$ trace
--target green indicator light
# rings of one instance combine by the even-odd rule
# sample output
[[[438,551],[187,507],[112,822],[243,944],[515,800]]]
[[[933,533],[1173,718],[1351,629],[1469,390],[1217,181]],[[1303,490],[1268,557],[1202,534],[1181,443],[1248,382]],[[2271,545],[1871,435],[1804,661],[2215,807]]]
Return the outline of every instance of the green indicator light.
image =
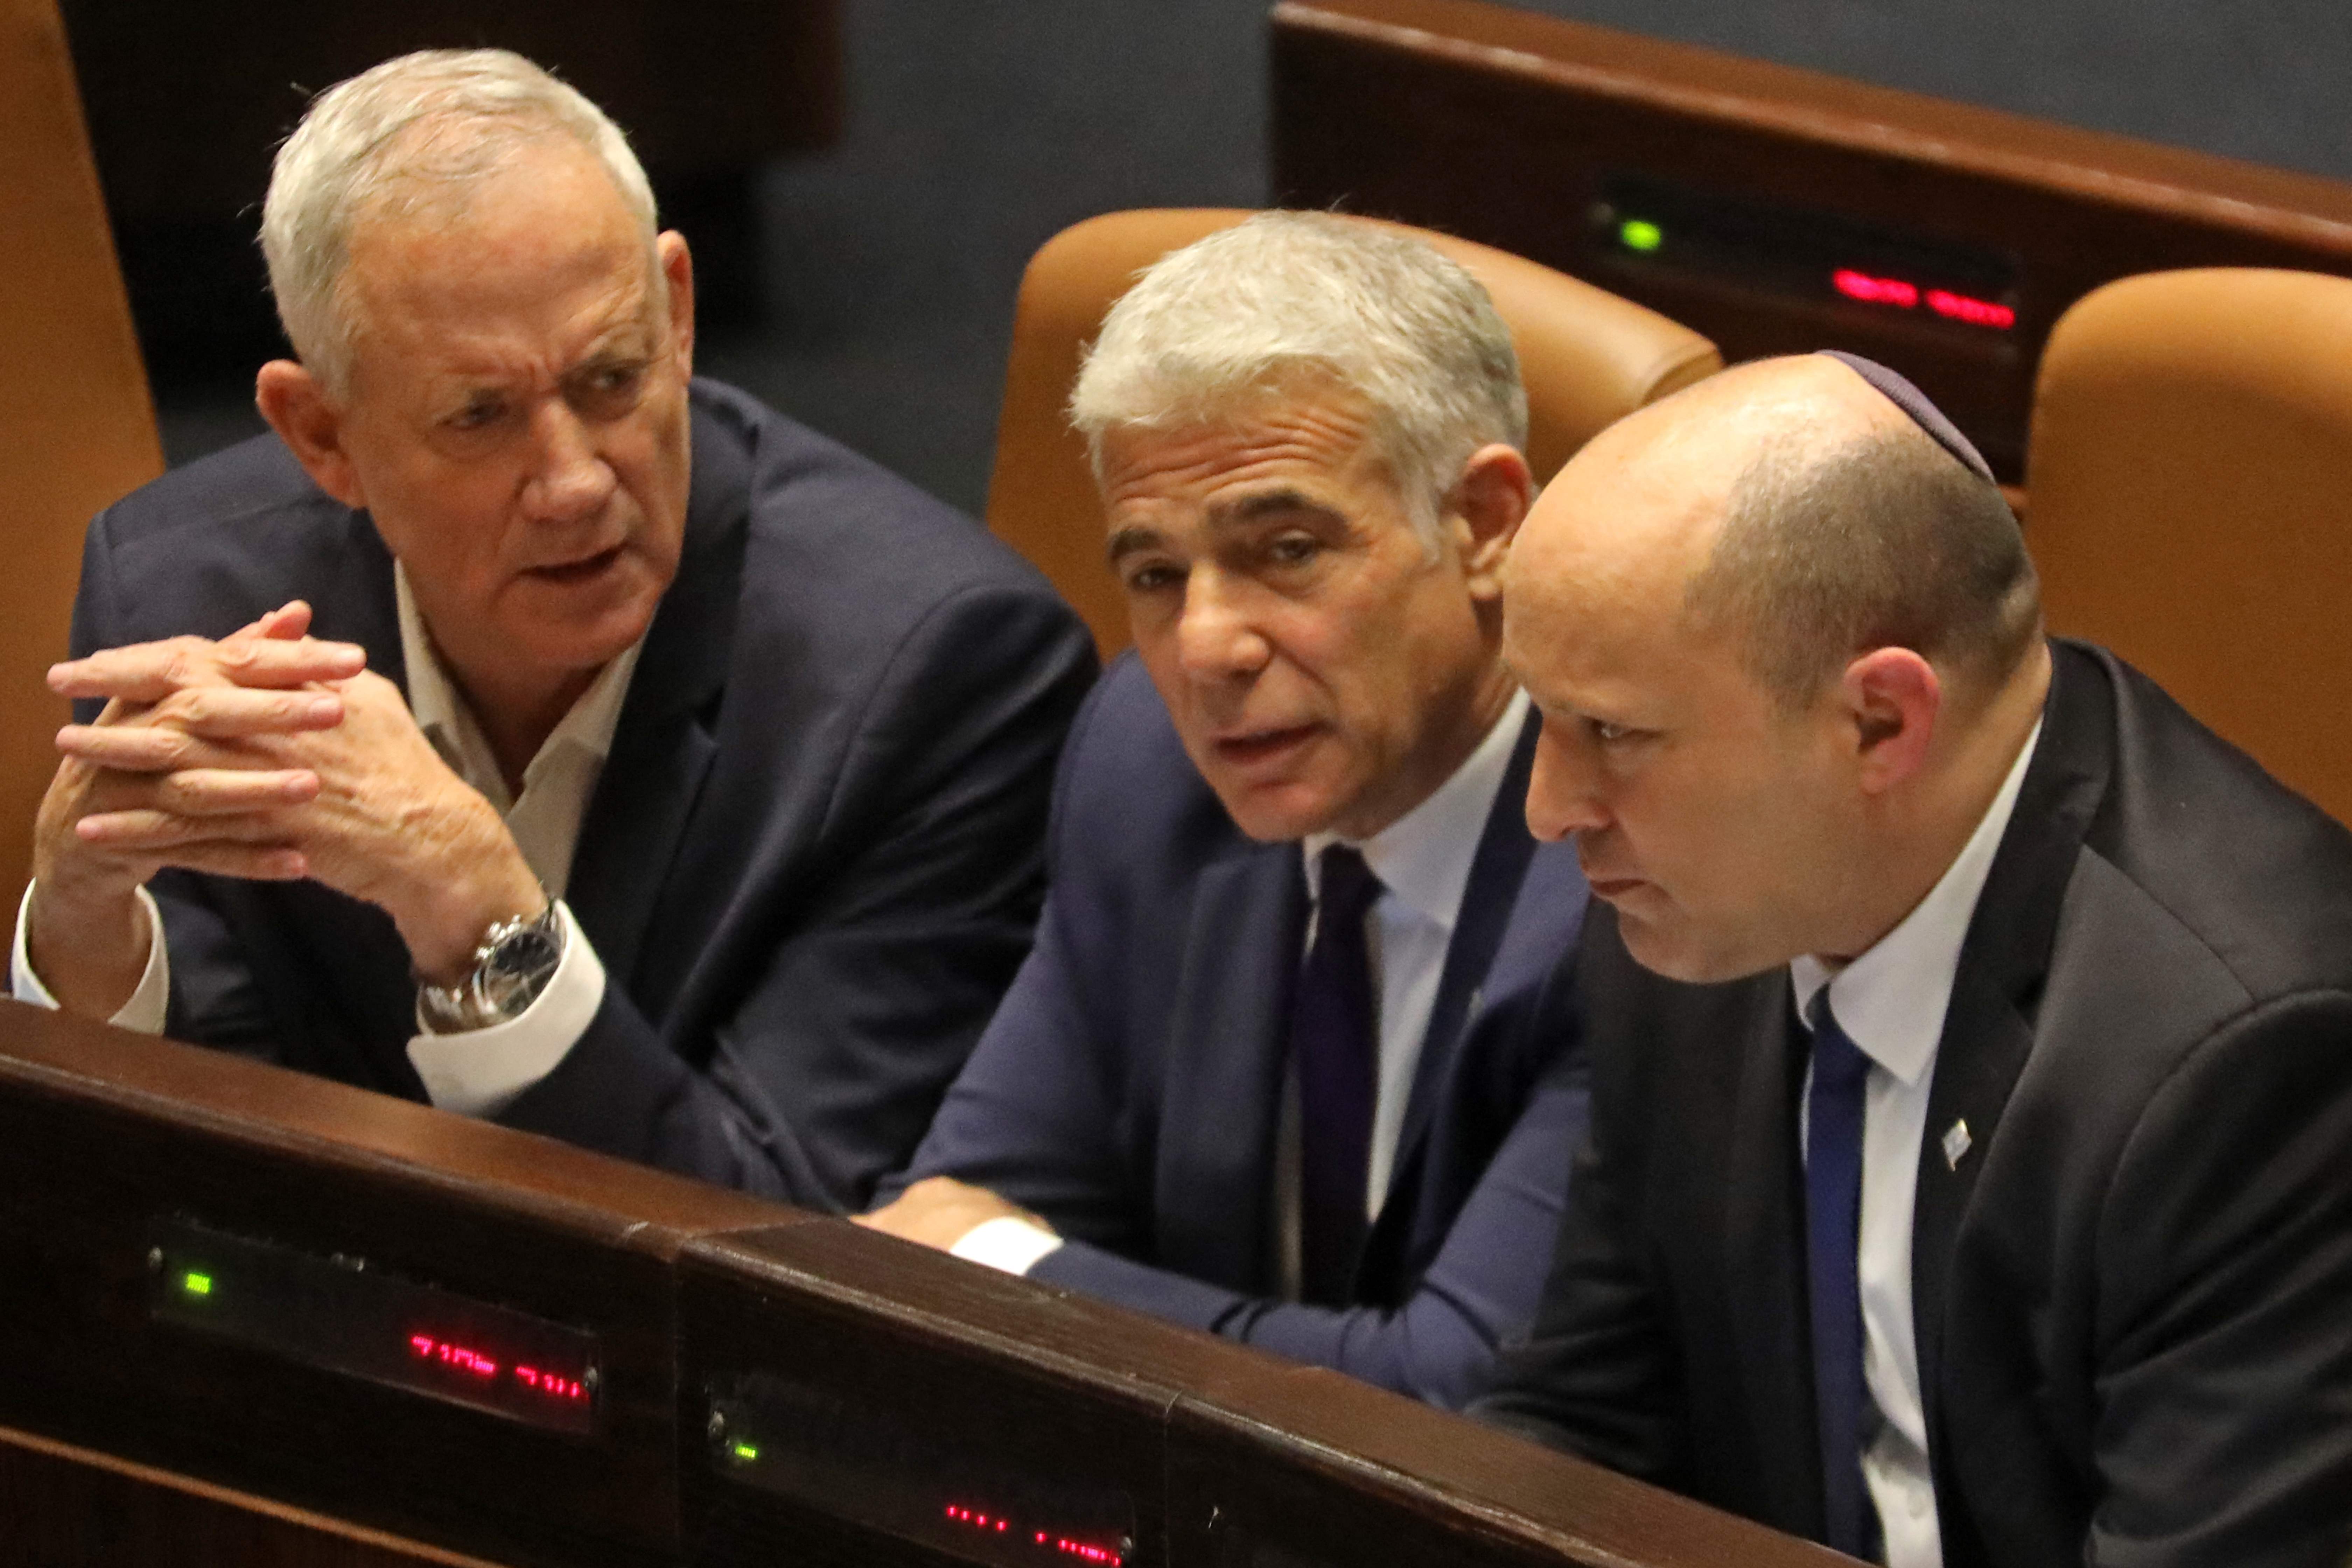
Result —
[[[732,1446],[732,1454],[739,1459],[745,1461],[753,1461],[758,1458],[760,1450],[755,1445],[748,1442],[738,1442]]]
[[[1641,252],[1651,252],[1659,248],[1664,237],[1662,228],[1655,223],[1641,219],[1630,219],[1621,224],[1618,236],[1625,247]]]
[[[184,1276],[184,1288],[190,1295],[204,1296],[210,1294],[213,1282],[209,1275],[192,1271]]]

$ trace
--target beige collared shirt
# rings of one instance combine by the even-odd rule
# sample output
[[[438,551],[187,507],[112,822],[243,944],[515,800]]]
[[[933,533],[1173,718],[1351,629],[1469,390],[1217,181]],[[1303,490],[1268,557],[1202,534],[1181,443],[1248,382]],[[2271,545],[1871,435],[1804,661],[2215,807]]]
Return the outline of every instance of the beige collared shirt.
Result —
[[[520,795],[510,795],[487,739],[439,659],[417,608],[404,569],[394,564],[397,616],[411,710],[425,735],[448,766],[499,809],[524,858],[557,905],[567,932],[564,958],[542,994],[520,1017],[486,1029],[440,1037],[419,1030],[407,1047],[434,1105],[469,1115],[492,1115],[557,1067],[585,1031],[602,1001],[606,978],[600,962],[562,901],[583,820],[605,763],[642,644],[635,645],[611,662],[561,721],[526,768]],[[115,1026],[152,1034],[164,1026],[169,994],[167,943],[151,940],[147,966],[132,996],[110,1020]],[[32,968],[26,942],[30,888],[19,912],[12,967],[12,991],[16,999],[52,1007],[57,1005]],[[152,933],[163,929],[154,901],[143,888],[138,891]]]
[[[447,1037],[426,1033],[422,1019],[406,1049],[435,1106],[472,1115],[494,1115],[560,1064],[587,1028],[602,1002],[606,974],[563,900],[585,814],[609,752],[642,644],[634,645],[614,658],[565,715],[525,768],[520,795],[511,795],[487,738],[442,664],[416,606],[405,573],[395,564],[395,595],[410,706],[420,729],[453,772],[498,808],[521,854],[558,907],[566,932],[564,957],[541,994],[520,1017],[487,1028]]]

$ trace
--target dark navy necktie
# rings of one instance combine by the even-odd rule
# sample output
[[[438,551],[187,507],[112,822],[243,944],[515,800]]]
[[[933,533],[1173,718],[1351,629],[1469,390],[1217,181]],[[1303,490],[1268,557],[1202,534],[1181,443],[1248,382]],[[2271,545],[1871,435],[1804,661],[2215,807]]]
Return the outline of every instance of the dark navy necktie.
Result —
[[[1314,940],[1298,975],[1293,1001],[1291,1038],[1301,1113],[1300,1230],[1303,1300],[1335,1307],[1348,1305],[1352,1275],[1367,1232],[1367,1194],[1371,1129],[1377,1088],[1377,1026],[1365,921],[1382,887],[1356,849],[1334,844],[1320,855]]]
[[[1864,1369],[1864,1336],[1859,1293],[1858,1263],[1865,1090],[1871,1062],[1836,1022],[1826,985],[1816,994],[1811,1011],[1812,1068],[1807,1110],[1806,1207],[1811,1333],[1826,1519],[1825,1543],[1852,1556],[1874,1562],[1880,1553],[1880,1529],[1860,1462],[1865,1437],[1875,1426]]]

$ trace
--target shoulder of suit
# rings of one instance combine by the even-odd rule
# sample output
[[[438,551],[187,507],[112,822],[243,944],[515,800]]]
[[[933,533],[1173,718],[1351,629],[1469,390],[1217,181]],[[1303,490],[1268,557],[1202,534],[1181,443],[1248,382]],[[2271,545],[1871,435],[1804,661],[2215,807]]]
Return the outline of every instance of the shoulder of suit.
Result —
[[[118,547],[165,536],[194,537],[223,527],[282,514],[314,521],[320,515],[355,515],[317,488],[277,436],[264,433],[176,467],[122,498],[100,514]]]
[[[864,456],[724,384],[698,378],[691,390],[698,502],[713,481],[745,500],[753,549],[829,567],[845,582],[887,584],[909,605],[974,587],[1025,596],[1058,598],[1040,573],[972,518]]]
[[[105,552],[119,624],[98,629],[122,641],[191,632],[219,636],[293,596],[312,599],[360,582],[389,594],[391,562],[369,520],[319,490],[275,435],[265,434],[173,468],[103,510],[92,524],[91,549]]]
[[[1164,704],[1136,653],[1130,650],[1115,658],[1090,693],[1070,733],[1055,822],[1066,846],[1081,846],[1089,858],[1129,858],[1141,856],[1199,862],[1243,849],[1248,845],[1187,755]]]
[[[2274,779],[2252,758],[2205,726],[2150,679],[2105,650],[2088,650],[2111,671],[2116,697],[2116,755],[2112,775],[2084,847],[2114,873],[2079,889],[2090,908],[2138,900],[2229,973],[2254,999],[2330,986],[2352,989],[2352,831]]]

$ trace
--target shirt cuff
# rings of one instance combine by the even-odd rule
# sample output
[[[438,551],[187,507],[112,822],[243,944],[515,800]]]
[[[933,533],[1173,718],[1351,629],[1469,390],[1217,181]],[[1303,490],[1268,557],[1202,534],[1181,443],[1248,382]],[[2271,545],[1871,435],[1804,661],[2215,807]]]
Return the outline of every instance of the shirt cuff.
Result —
[[[469,1116],[493,1117],[556,1068],[588,1029],[602,1004],[607,979],[603,965],[564,902],[556,903],[564,930],[562,958],[542,992],[519,1017],[480,1029],[448,1035],[429,1034],[419,1016],[418,1034],[408,1042],[407,1052],[435,1107]]]
[[[1024,1218],[1003,1215],[983,1222],[965,1233],[950,1250],[951,1256],[1018,1276],[1025,1276],[1035,1264],[1062,1246],[1064,1238]]]
[[[169,963],[159,908],[143,885],[134,891],[146,919],[149,936],[147,959],[141,979],[130,997],[108,1021],[114,1026],[148,1035],[161,1035],[166,1022],[170,994]],[[16,1000],[54,1010],[59,1005],[32,968],[28,944],[28,917],[35,887],[28,885],[18,909],[12,957],[11,993]]]

